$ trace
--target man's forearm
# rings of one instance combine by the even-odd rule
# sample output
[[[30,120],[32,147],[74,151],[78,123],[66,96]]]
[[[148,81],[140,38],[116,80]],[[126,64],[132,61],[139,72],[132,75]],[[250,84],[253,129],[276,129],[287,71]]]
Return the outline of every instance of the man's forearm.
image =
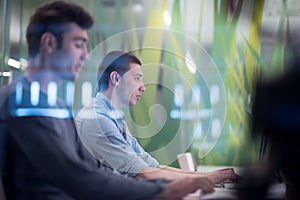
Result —
[[[170,167],[159,166],[158,168],[147,167],[143,169],[140,173],[138,173],[137,177],[146,178],[150,179],[157,178],[175,179],[185,177],[187,176],[187,173],[180,173],[180,170],[177,171],[175,167],[174,170]]]

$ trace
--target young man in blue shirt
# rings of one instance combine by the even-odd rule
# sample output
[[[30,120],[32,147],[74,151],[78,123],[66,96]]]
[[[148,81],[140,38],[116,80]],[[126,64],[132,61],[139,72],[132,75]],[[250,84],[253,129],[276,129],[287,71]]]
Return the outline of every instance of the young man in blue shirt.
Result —
[[[156,159],[150,155],[140,146],[135,137],[132,136],[127,127],[125,120],[125,115],[121,108],[126,105],[134,107],[139,100],[146,89],[143,83],[143,75],[140,61],[137,57],[130,53],[121,51],[113,51],[105,55],[99,67],[99,78],[98,82],[99,90],[95,99],[81,110],[76,117],[76,126],[81,139],[89,151],[99,160],[118,171],[119,173],[134,177],[155,178],[162,178],[175,179],[185,177],[206,177],[214,184],[222,182],[226,180],[237,180],[241,178],[233,172],[233,168],[227,168],[209,172],[193,172],[180,169],[159,164]]]

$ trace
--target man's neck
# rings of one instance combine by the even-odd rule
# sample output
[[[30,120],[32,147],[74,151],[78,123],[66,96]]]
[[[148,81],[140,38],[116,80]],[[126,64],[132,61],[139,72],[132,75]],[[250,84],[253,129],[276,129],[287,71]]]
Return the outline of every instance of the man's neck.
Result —
[[[108,89],[105,91],[100,91],[100,93],[104,94],[111,102],[115,109],[116,107],[116,109],[120,109],[124,106],[120,103],[120,101],[117,94],[113,91],[115,90]]]

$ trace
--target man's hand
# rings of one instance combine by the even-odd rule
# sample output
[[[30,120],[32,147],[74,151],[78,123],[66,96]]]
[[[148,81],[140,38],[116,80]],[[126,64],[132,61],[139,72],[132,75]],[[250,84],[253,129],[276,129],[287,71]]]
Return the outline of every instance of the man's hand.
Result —
[[[221,169],[210,172],[204,172],[199,174],[206,176],[213,184],[222,183],[222,182],[230,180],[234,182],[238,182],[241,178],[240,176],[236,174],[233,168],[223,168],[225,169]]]
[[[191,193],[195,192],[199,189],[201,189],[203,195],[204,194],[210,193],[214,192],[213,184],[205,177],[198,177],[194,176],[196,177],[189,177],[179,178],[173,181],[166,185],[166,189],[156,197],[157,200],[162,199],[181,199]]]

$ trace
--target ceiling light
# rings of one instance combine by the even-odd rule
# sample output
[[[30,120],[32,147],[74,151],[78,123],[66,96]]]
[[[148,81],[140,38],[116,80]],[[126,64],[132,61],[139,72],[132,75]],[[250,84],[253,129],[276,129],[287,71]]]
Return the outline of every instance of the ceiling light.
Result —
[[[21,65],[19,61],[15,60],[16,59],[9,58],[7,63],[8,65],[17,69],[20,69]]]
[[[0,76],[9,77],[11,76],[11,72],[0,72]]]
[[[163,14],[163,18],[166,25],[169,26],[171,25],[172,19],[170,15],[166,10]]]

